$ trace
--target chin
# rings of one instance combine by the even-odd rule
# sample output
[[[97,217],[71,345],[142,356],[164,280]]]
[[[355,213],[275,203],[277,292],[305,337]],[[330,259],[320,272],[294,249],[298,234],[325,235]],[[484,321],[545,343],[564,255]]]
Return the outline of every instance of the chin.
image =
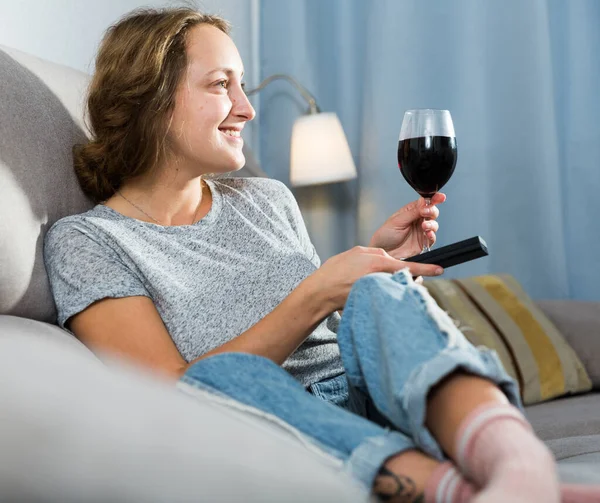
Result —
[[[214,173],[223,174],[236,172],[240,170],[245,166],[246,162],[244,157],[242,155],[241,159],[230,159],[226,162],[224,162],[219,165],[214,167],[213,170]]]
[[[228,164],[228,171],[238,171],[244,167],[246,163],[246,160],[244,154],[240,151],[239,155],[238,155],[233,158],[231,158]]]

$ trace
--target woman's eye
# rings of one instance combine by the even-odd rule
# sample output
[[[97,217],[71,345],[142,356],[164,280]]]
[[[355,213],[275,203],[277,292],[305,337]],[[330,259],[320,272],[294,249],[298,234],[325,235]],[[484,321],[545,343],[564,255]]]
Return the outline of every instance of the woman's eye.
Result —
[[[218,81],[216,85],[225,88],[223,89],[227,89],[228,85],[228,81],[227,80]]]

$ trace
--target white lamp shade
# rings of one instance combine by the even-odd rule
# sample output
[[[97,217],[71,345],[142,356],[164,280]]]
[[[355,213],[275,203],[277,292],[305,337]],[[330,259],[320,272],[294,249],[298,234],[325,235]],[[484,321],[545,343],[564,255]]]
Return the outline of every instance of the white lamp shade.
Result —
[[[318,113],[303,116],[296,120],[293,127],[291,146],[291,166],[290,181],[293,186],[299,186],[346,181],[357,177],[355,166],[348,143],[339,120],[335,113]]]

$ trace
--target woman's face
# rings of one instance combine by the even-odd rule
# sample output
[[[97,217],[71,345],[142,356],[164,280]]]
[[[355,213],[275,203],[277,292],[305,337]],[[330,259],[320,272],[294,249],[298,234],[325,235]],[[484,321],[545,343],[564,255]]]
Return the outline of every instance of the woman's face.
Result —
[[[169,137],[171,148],[178,162],[184,164],[195,175],[209,173],[221,173],[240,169],[246,163],[242,151],[243,141],[240,134],[246,122],[254,118],[255,112],[248,100],[242,87],[243,65],[236,47],[229,36],[217,28],[206,24],[193,27],[187,35],[187,49],[188,67],[176,93],[176,102],[169,131]]]

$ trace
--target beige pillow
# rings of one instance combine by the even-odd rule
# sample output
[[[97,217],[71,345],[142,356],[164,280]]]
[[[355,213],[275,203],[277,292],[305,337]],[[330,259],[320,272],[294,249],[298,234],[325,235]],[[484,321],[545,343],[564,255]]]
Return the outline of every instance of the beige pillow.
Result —
[[[508,373],[518,381],[524,405],[541,402],[563,395],[589,391],[593,385],[582,363],[575,352],[552,323],[533,302],[514,278],[508,275],[486,275],[458,280],[426,280],[425,285],[438,303],[455,321],[471,343],[488,347],[495,350]]]

